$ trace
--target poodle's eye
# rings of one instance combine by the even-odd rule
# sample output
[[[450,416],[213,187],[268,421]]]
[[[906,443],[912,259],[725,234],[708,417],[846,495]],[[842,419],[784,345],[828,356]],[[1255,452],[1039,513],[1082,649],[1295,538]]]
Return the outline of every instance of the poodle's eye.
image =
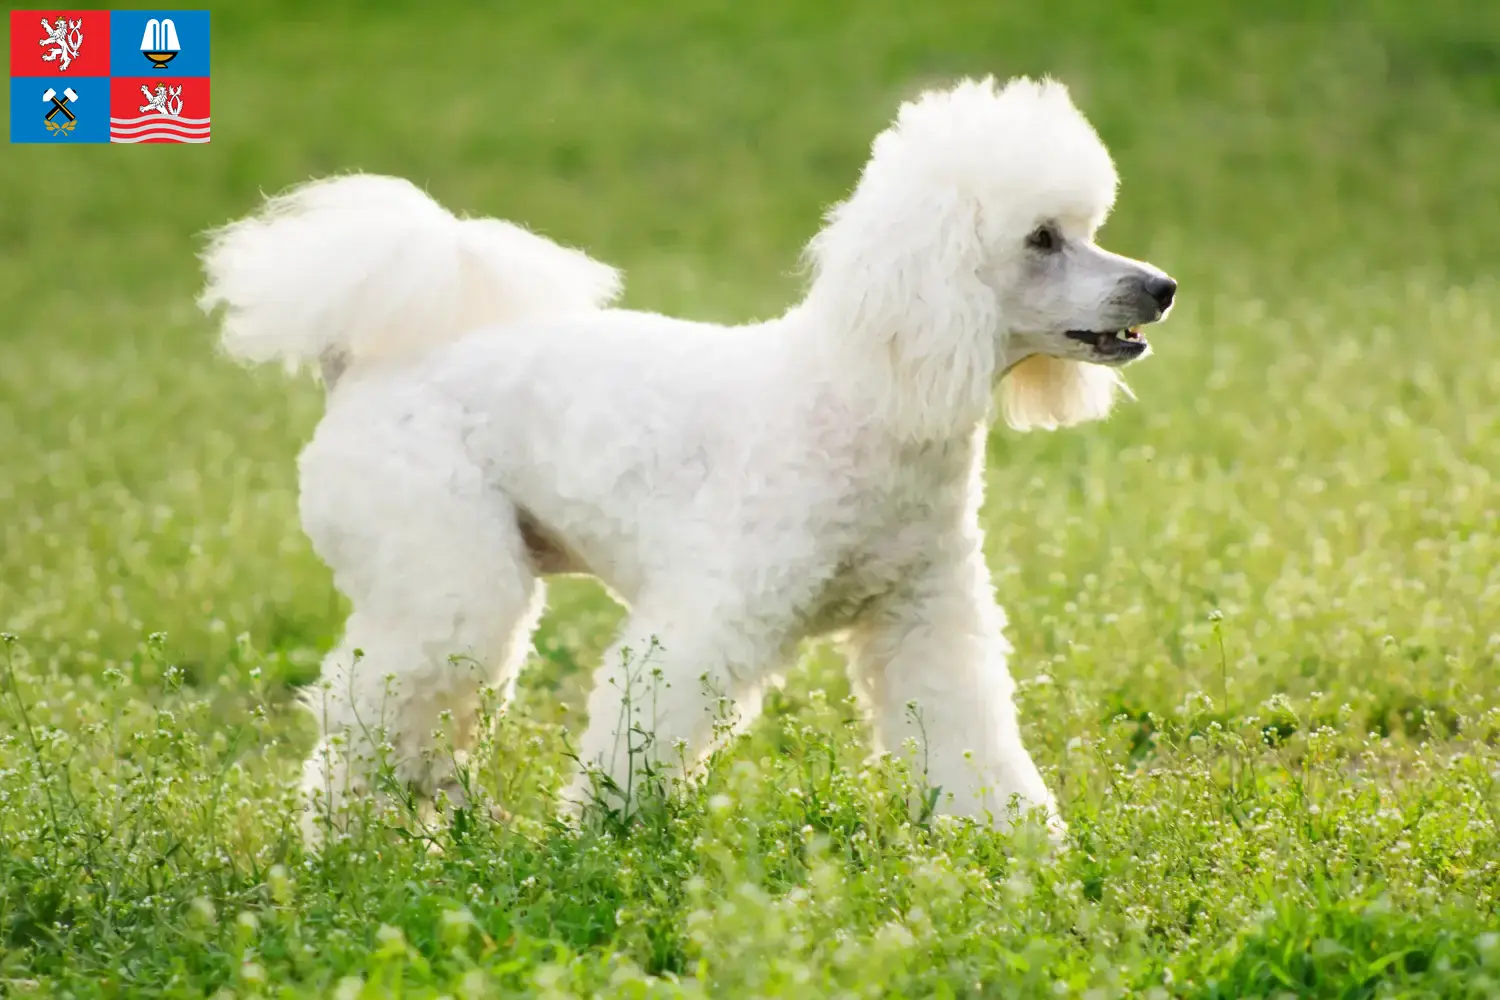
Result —
[[[1034,230],[1027,238],[1027,244],[1032,248],[1044,252],[1053,252],[1059,249],[1061,244],[1061,239],[1055,228],[1050,225],[1043,225]]]

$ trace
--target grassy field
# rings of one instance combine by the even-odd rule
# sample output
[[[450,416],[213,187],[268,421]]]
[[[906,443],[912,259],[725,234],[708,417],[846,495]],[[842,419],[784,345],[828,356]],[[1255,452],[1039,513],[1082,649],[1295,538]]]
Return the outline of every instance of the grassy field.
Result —
[[[1234,5],[1172,0],[865,2],[428,4],[240,0],[214,6],[214,140],[207,148],[8,148],[0,158],[0,907],[0,995],[452,997],[1500,997],[1500,287],[1493,274],[1500,237],[1500,7],[1480,0],[1282,0]],[[813,647],[755,729],[722,757],[699,792],[654,807],[627,828],[604,817],[579,834],[552,823],[552,795],[566,772],[562,732],[621,611],[586,581],[558,584],[518,701],[478,754],[476,782],[516,814],[508,824],[461,812],[423,838],[373,830],[311,858],[298,845],[289,786],[312,731],[291,701],[339,630],[344,608],[296,523],[294,458],[321,411],[319,388],[215,358],[209,325],[194,309],[198,234],[293,181],[352,167],[410,176],[456,209],[517,219],[625,268],[630,305],[728,321],[775,314],[800,292],[794,259],[900,99],[929,82],[981,72],[1049,72],[1067,81],[1115,153],[1124,185],[1105,245],[1162,264],[1183,283],[1179,309],[1131,380],[1139,398],[1109,423],[1051,435],[993,435],[987,517],[994,581],[1009,611],[1027,736],[1072,825],[1068,849],[910,822],[896,804],[907,778],[888,764],[869,764],[835,653]]]

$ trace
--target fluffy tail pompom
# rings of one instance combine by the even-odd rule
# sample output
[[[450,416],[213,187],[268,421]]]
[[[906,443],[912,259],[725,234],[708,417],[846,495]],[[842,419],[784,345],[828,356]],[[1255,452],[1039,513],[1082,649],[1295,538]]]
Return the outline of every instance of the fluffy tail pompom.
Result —
[[[223,306],[221,345],[229,355],[248,362],[281,361],[290,371],[321,360],[325,371],[422,352],[488,325],[599,310],[618,297],[622,284],[617,270],[506,221],[457,218],[408,181],[383,176],[351,175],[309,183],[268,199],[261,212],[213,232],[202,258],[208,281],[198,303],[208,313]]]

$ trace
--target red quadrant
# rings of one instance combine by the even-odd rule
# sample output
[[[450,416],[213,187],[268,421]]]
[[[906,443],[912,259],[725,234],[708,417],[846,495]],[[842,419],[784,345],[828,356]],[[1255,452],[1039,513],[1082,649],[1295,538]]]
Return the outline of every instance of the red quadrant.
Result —
[[[111,78],[110,141],[117,143],[156,142],[201,143],[210,140],[210,79],[206,77],[182,77],[172,78],[139,76]]]
[[[10,76],[107,77],[110,71],[110,16],[107,10],[74,10],[36,9],[10,11]],[[58,18],[64,21],[59,34]],[[59,40],[50,40],[56,34]]]

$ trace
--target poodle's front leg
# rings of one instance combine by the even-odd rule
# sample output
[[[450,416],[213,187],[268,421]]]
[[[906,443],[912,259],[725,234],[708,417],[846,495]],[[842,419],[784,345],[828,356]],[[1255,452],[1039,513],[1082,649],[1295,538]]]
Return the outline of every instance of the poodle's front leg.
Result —
[[[994,824],[1005,826],[1020,813],[1041,809],[1055,836],[1065,831],[1052,797],[1023,743],[1013,698],[1014,684],[1006,664],[1011,648],[1003,634],[1005,615],[994,601],[989,575],[981,554],[976,551],[964,559],[933,568],[907,590],[885,602],[850,634],[849,650],[856,687],[871,705],[877,745],[898,755],[908,753],[915,777],[939,791],[936,811],[960,816],[989,817]]]
[[[573,815],[596,798],[614,808],[637,801],[649,783],[681,778],[705,757],[719,736],[748,724],[759,712],[761,688],[782,644],[773,629],[745,623],[743,618],[677,608],[656,609],[640,604],[597,671],[588,703],[588,726],[577,747],[582,769],[564,795],[564,808]]]

